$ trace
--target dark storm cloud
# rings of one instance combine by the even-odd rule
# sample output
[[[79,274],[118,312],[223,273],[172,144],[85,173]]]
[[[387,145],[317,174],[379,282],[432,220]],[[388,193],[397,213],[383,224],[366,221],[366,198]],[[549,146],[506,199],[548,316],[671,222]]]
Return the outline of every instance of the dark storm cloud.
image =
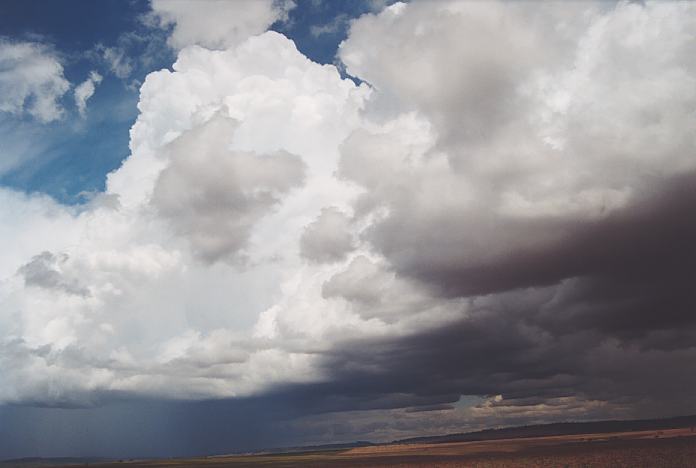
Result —
[[[178,456],[285,445],[461,431],[480,423],[487,426],[574,419],[663,416],[696,412],[696,297],[692,285],[696,270],[696,176],[693,155],[696,101],[693,52],[694,10],[685,4],[534,6],[526,3],[424,2],[403,5],[354,21],[340,54],[349,72],[374,85],[371,89],[340,81],[335,70],[310,64],[290,42],[275,34],[258,36],[235,51],[212,52],[196,47],[185,49],[172,70],[152,75],[141,93],[141,113],[132,135],[133,156],[109,178],[108,194],[124,201],[110,214],[85,212],[79,220],[107,227],[73,239],[85,247],[65,258],[47,252],[17,264],[25,284],[9,290],[6,340],[0,340],[1,401],[33,406],[0,406],[0,455]],[[179,248],[187,246],[199,261],[194,266]],[[254,331],[237,326],[248,313]]]
[[[630,206],[593,221],[570,220],[531,220],[523,222],[500,221],[496,229],[508,230],[521,236],[558,230],[562,233],[554,242],[526,248],[513,248],[495,257],[486,257],[484,262],[473,262],[459,256],[458,250],[466,247],[466,219],[442,219],[440,224],[428,224],[429,237],[436,237],[436,242],[419,243],[420,234],[404,228],[403,219],[392,218],[376,228],[372,238],[402,273],[442,287],[446,295],[465,296],[486,294],[520,288],[552,284],[563,278],[601,276],[608,281],[637,282],[642,278],[656,282],[653,287],[666,287],[672,292],[685,292],[679,285],[687,282],[696,265],[696,251],[692,244],[696,231],[696,222],[691,214],[696,206],[696,175],[689,174],[663,182],[660,188],[651,188]],[[603,293],[621,294],[612,287]],[[461,233],[459,239],[451,233]]]
[[[696,358],[696,294],[692,285],[696,268],[696,177],[691,174],[674,179],[644,195],[638,203],[589,225],[578,225],[563,242],[535,252],[514,252],[494,264],[458,269],[437,268],[437,263],[429,260],[427,249],[410,249],[416,256],[396,264],[416,279],[435,285],[444,285],[441,291],[445,296],[469,296],[470,308],[465,317],[443,327],[400,338],[356,340],[337,346],[324,364],[334,383],[324,392],[333,396],[330,404],[335,411],[417,405],[426,406],[454,402],[462,395],[503,395],[503,405],[509,408],[560,404],[553,399],[572,397],[584,402],[601,401],[607,404],[600,412],[588,404],[585,416],[648,416],[696,412],[696,378],[688,371]]]
[[[133,401],[114,403],[115,395],[104,395],[105,407],[77,409],[6,407],[1,410],[13,431],[0,437],[0,453],[15,456],[41,453],[47,455],[187,455],[306,443],[326,436],[328,426],[334,440],[369,439],[375,434],[413,433],[441,430],[438,421],[455,410],[461,395],[496,396],[477,406],[466,421],[488,425],[504,425],[563,419],[593,419],[615,417],[649,417],[696,412],[696,378],[690,370],[696,360],[695,294],[691,285],[696,269],[696,220],[696,176],[690,174],[645,191],[639,201],[596,222],[577,225],[561,243],[536,252],[515,252],[484,269],[423,269],[411,264],[398,274],[410,272],[412,281],[445,286],[439,290],[443,298],[468,297],[469,311],[456,321],[401,337],[350,339],[337,343],[322,361],[327,380],[323,383],[280,386],[251,398],[194,402]],[[415,422],[390,419],[395,410],[420,418]],[[363,422],[356,422],[354,412],[367,412]],[[356,301],[343,286],[340,297]],[[459,421],[453,430],[465,430],[467,422]],[[83,436],[93,442],[85,446]]]
[[[336,344],[324,365],[344,397],[342,410],[388,401],[390,396],[419,396],[425,406],[456,402],[460,395],[491,396],[477,410],[481,414],[537,419],[648,416],[696,412],[696,380],[689,371],[696,354],[696,295],[692,286],[696,271],[696,175],[693,168],[693,93],[675,101],[675,91],[694,77],[689,41],[673,40],[668,59],[635,19],[658,21],[666,4],[634,5],[620,4],[596,15],[607,20],[598,28],[586,3],[572,6],[585,11],[567,31],[589,29],[579,38],[547,28],[570,10],[504,8],[507,35],[499,35],[498,15],[477,3],[458,2],[436,16],[437,6],[417,3],[378,17],[356,21],[340,52],[348,70],[374,84],[387,104],[425,114],[427,123],[402,115],[386,126],[354,131],[342,144],[338,175],[365,189],[354,207],[357,217],[379,214],[360,237],[387,260],[389,272],[423,287],[436,299],[467,303],[460,318],[435,328],[421,327],[399,337],[373,338]],[[386,318],[365,313],[364,304],[382,304],[384,295],[365,267],[354,272],[356,263],[324,284],[324,297],[343,297],[360,316]],[[402,38],[368,48],[379,36]],[[684,82],[666,77],[668,72],[689,78]],[[547,74],[540,84],[530,77],[537,73]],[[507,44],[511,35],[520,35],[515,45]],[[470,66],[452,66],[458,57]],[[429,29],[422,26],[423,17],[433,22]],[[541,40],[547,33],[560,40]],[[470,28],[460,26],[475,17]]]
[[[693,309],[694,294],[688,286],[694,270],[696,223],[691,215],[696,207],[696,185],[691,174],[655,188],[637,203],[589,226],[582,226],[564,243],[521,261],[515,255],[495,267],[501,276],[506,268],[514,270],[513,283],[480,282],[490,289],[507,291],[475,296],[462,286],[476,277],[444,272],[441,277],[415,269],[417,282],[444,282],[443,297],[468,296],[469,311],[456,321],[401,337],[350,339],[335,344],[322,361],[327,381],[313,384],[281,385],[250,398],[196,402],[139,401],[82,410],[83,417],[74,416],[74,427],[105,422],[114,429],[94,444],[117,456],[139,450],[148,455],[186,455],[299,444],[314,440],[349,440],[443,431],[438,421],[457,411],[456,403],[464,394],[485,397],[485,403],[476,403],[466,418],[452,422],[451,430],[556,420],[649,417],[696,412],[696,377],[688,371],[696,360],[696,330]],[[53,420],[58,409],[44,409],[43,424]],[[124,415],[137,413],[147,417],[142,425]],[[418,420],[394,419],[394,412],[402,412]],[[66,434],[65,447],[77,447]],[[146,447],[138,441],[144,438],[153,441]],[[51,444],[64,440],[54,435]],[[13,408],[16,414],[30,410]],[[340,296],[352,300],[345,290]],[[71,438],[80,432],[73,427]]]
[[[327,368],[333,369],[333,383],[319,392],[308,415],[331,411],[390,410],[410,407],[407,412],[455,403],[463,395],[480,395],[488,399],[485,404],[474,405],[449,431],[461,431],[485,420],[483,427],[563,420],[652,417],[683,414],[696,411],[696,400],[693,396],[696,380],[691,373],[684,372],[696,358],[696,351],[692,347],[666,353],[608,341],[599,333],[582,331],[566,336],[550,336],[542,330],[524,324],[524,320],[507,317],[502,313],[482,312],[479,317],[407,339],[356,343],[327,362]],[[402,429],[415,433],[431,432],[428,419],[421,419]],[[386,416],[375,414],[371,420],[384,422]],[[332,417],[319,414],[316,418],[331,421]],[[356,430],[353,437],[359,437],[360,430]],[[445,407],[436,410],[448,413]],[[387,423],[392,431],[398,428]]]

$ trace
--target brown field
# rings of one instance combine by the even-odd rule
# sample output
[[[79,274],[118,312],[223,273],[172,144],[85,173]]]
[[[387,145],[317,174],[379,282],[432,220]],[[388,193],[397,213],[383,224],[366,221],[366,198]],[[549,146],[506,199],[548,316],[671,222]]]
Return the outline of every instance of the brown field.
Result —
[[[687,428],[649,431],[557,436],[466,442],[427,444],[397,444],[355,448],[346,450],[294,453],[220,456],[202,458],[120,462],[89,465],[100,468],[127,468],[202,467],[210,468],[239,467],[319,467],[328,466],[351,467],[482,467],[499,468],[506,467],[629,467],[633,468],[696,467],[696,433]]]

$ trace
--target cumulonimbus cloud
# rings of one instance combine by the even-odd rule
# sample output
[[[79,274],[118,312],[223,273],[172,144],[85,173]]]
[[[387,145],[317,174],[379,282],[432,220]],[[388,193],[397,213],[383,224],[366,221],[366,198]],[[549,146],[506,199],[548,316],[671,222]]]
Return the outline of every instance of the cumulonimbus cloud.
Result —
[[[22,241],[21,249],[3,254],[0,400],[74,405],[124,394],[186,399],[241,397],[284,391],[301,409],[304,426],[321,434],[327,413],[343,412],[369,432],[371,418],[393,416],[394,426],[380,429],[377,436],[404,435],[419,424],[438,425],[433,410],[455,425],[466,419],[498,421],[668,414],[696,410],[690,368],[696,343],[692,287],[695,185],[696,61],[692,49],[696,27],[696,7],[687,3],[537,5],[533,3],[411,2],[356,19],[338,53],[348,72],[366,83],[343,79],[334,66],[312,63],[279,33],[266,32],[271,16],[242,35],[210,29],[220,36],[199,38],[177,19],[172,38],[177,48],[193,43],[225,50],[183,47],[172,69],[150,73],[141,90],[138,119],[131,131],[131,156],[108,178],[106,192],[78,211],[38,198],[12,198],[27,220],[4,230],[5,243]],[[475,399],[463,409],[457,403],[463,394]]]

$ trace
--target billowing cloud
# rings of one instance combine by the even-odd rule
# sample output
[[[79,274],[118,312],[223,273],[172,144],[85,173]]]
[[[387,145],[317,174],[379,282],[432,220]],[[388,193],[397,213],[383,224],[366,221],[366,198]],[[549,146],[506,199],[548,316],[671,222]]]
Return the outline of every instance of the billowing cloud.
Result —
[[[18,222],[1,223],[5,240],[20,247],[3,253],[0,319],[0,401],[60,405],[97,405],[122,396],[179,399],[233,398],[216,404],[270,408],[261,420],[286,425],[311,440],[395,437],[493,425],[573,418],[653,416],[696,412],[691,369],[696,347],[693,288],[696,188],[696,59],[691,51],[696,31],[696,6],[686,3],[558,4],[446,1],[397,4],[354,21],[339,54],[348,72],[366,83],[343,79],[335,67],[310,62],[281,34],[261,31],[274,21],[270,16],[241,32],[210,25],[204,35],[179,3],[163,3],[175,25],[171,41],[176,48],[194,43],[223,50],[186,46],[171,69],[150,73],[140,91],[139,116],[131,131],[131,155],[108,178],[106,191],[81,209],[68,209],[45,199],[1,192]]]
[[[227,397],[250,394],[272,385],[319,380],[312,352],[253,333],[257,318],[279,295],[278,285],[289,280],[304,263],[299,254],[299,239],[306,225],[319,214],[325,201],[344,207],[356,189],[336,180],[333,173],[339,154],[338,145],[359,122],[359,113],[369,89],[342,78],[335,67],[315,64],[303,57],[289,40],[274,32],[252,38],[238,48],[220,52],[196,48],[182,52],[173,72],[163,71],[149,75],[141,91],[140,115],[132,130],[131,155],[121,168],[110,175],[107,190],[79,209],[69,209],[40,198],[26,198],[8,191],[4,212],[15,221],[6,223],[4,237],[17,243],[17,248],[4,253],[2,290],[3,356],[2,367],[5,378],[0,400],[69,406],[97,404],[116,394],[196,398]],[[273,139],[266,131],[274,123]]]
[[[167,150],[170,154],[170,165],[160,173],[154,189],[152,202],[161,215],[169,220],[178,232],[189,240],[195,252],[205,260],[214,261],[226,257],[231,257],[243,249],[251,230],[258,220],[271,211],[288,191],[302,183],[304,176],[304,165],[300,157],[284,152],[262,155],[249,152],[231,151],[226,147],[237,125],[235,121],[226,116],[215,116],[203,125],[182,135],[167,146]]]
[[[528,4],[445,3],[397,5],[355,21],[340,53],[349,71],[376,86],[370,123],[352,133],[343,143],[338,175],[365,188],[353,206],[357,215],[373,219],[361,236],[381,254],[398,275],[428,286],[432,298],[466,298],[462,316],[433,334],[423,329],[411,337],[358,342],[331,358],[326,369],[339,369],[334,377],[364,390],[358,401],[384,408],[383,394],[432,395],[433,403],[457,401],[460,395],[501,395],[501,417],[519,414],[534,420],[545,405],[571,405],[579,415],[603,415],[670,414],[693,411],[695,403],[687,390],[695,384],[680,373],[694,346],[693,297],[682,281],[694,269],[689,239],[695,234],[688,218],[694,187],[693,131],[695,102],[693,90],[696,63],[689,54],[695,10],[689,4],[619,4],[613,9],[598,9],[591,4],[577,4],[581,14],[567,17],[559,28],[559,10],[531,9]],[[356,307],[380,303],[394,288],[381,289],[373,266],[363,260],[325,285],[325,293],[347,299]],[[641,358],[660,368],[658,380],[669,387],[651,385]],[[643,25],[650,24],[664,34],[648,33]],[[503,22],[508,35],[495,34]],[[467,66],[451,70],[457,59]],[[532,402],[536,412],[521,412]]]
[[[90,293],[79,286],[76,282],[64,277],[59,266],[68,260],[67,255],[55,256],[50,252],[46,251],[32,258],[30,262],[20,268],[17,272],[24,277],[25,285],[49,289],[57,288],[71,294],[85,295]]]
[[[59,100],[69,90],[70,84],[64,77],[62,64],[54,52],[48,47],[42,44],[33,42],[12,42],[5,39],[0,39],[0,95],[0,111],[18,115],[28,114],[42,122],[48,122],[59,119],[64,112]]]
[[[300,241],[301,254],[309,260],[320,262],[329,262],[341,260],[354,248],[354,241],[349,217],[341,211],[334,207],[323,208],[318,218],[306,227]]]
[[[401,271],[448,287],[450,280],[457,282],[462,293],[485,293],[517,287],[542,284],[583,273],[573,264],[549,253],[574,244],[581,233],[607,223],[620,212],[642,204],[674,176],[695,169],[692,156],[694,115],[694,61],[688,54],[691,7],[684,5],[620,5],[608,12],[597,12],[590,3],[577,6],[586,11],[560,29],[559,37],[538,44],[531,39],[557,22],[557,11],[463,2],[454,5],[440,4],[434,13],[425,13],[423,5],[394,5],[379,15],[358,20],[340,51],[349,71],[370,79],[404,110],[403,114],[378,128],[356,132],[344,143],[340,169],[343,175],[368,189],[361,206],[386,209],[390,213],[372,228],[369,238]],[[368,48],[361,45],[384,35],[420,28],[418,46],[439,51],[430,55],[415,47],[404,47],[398,55],[390,46]],[[438,43],[447,34],[469,34],[469,28],[447,26],[474,22],[492,36],[478,47],[468,40],[447,40],[461,46],[448,48]],[[668,61],[654,38],[640,28],[644,21],[669,31],[663,45],[672,51]],[[465,75],[449,81],[452,72],[439,54],[462,54],[461,62],[475,64],[454,71]],[[573,59],[558,58],[557,44],[567,44],[566,33],[579,30]],[[500,62],[501,51],[512,37],[519,48],[529,43],[530,51],[511,53],[511,59]],[[426,73],[396,73],[393,67],[399,62],[419,65]],[[496,23],[510,25],[504,38],[494,34]],[[435,94],[429,98],[414,87],[423,84]],[[494,81],[475,74],[490,72],[505,81]],[[557,262],[562,271],[535,271],[554,269],[548,262]],[[471,112],[477,123],[469,125],[465,112]],[[610,62],[615,53],[628,63]],[[501,283],[476,286],[489,278]],[[442,84],[426,84],[442,75]],[[372,171],[359,170],[369,160]],[[516,62],[531,54],[524,67]],[[642,120],[649,112],[655,119]]]
[[[288,10],[295,6],[292,0],[239,0],[232,2],[221,0],[152,0],[153,16],[161,27],[172,27],[172,33],[167,43],[177,50],[195,44],[212,49],[222,49],[238,45],[249,37],[266,31],[271,24],[286,17]]]

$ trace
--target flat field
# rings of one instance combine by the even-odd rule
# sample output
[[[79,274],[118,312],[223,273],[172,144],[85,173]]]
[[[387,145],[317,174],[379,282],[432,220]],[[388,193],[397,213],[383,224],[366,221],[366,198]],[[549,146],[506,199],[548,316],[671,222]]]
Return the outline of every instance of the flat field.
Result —
[[[633,468],[696,467],[696,433],[689,428],[651,431],[553,436],[466,442],[422,444],[396,444],[354,448],[346,450],[288,453],[220,456],[200,458],[139,461],[127,461],[88,465],[94,468],[141,468],[190,467],[222,468],[227,467],[401,467],[474,467],[478,468],[559,467],[629,467]]]

